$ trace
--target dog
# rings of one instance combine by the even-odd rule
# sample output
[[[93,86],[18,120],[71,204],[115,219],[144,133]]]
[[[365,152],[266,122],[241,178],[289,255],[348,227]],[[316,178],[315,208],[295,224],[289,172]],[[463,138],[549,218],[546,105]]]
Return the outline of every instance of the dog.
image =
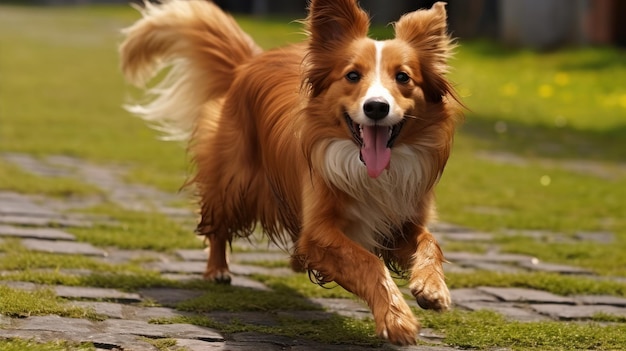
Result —
[[[383,41],[368,38],[369,16],[354,0],[311,0],[304,24],[306,41],[264,52],[238,25],[235,20],[211,2],[196,0],[169,0],[159,5],[147,3],[140,9],[144,17],[124,30],[125,38],[120,47],[121,69],[129,82],[142,87],[167,66],[165,77],[148,91],[148,102],[128,109],[165,133],[165,139],[186,140],[195,169],[187,183],[197,194],[200,216],[197,232],[208,240],[209,256],[204,277],[210,281],[229,283],[231,278],[225,252],[235,236],[249,236],[258,225],[275,242],[288,243],[293,270],[308,271],[317,283],[335,282],[365,301],[372,311],[378,336],[398,345],[415,344],[420,325],[389,272],[405,273],[412,293],[422,308],[448,310],[451,302],[442,267],[444,257],[438,243],[427,227],[434,215],[434,190],[450,154],[454,131],[462,115],[462,105],[446,75],[454,44],[447,32],[445,3],[438,2],[430,9],[406,13],[394,24],[395,38]]]

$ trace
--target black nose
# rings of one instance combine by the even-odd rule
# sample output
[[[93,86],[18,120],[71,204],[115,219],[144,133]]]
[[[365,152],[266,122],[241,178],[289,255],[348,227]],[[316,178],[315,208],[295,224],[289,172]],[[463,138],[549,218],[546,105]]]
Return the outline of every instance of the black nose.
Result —
[[[384,99],[378,98],[373,98],[366,100],[363,106],[363,110],[366,116],[374,120],[379,120],[385,118],[389,113],[390,106]]]

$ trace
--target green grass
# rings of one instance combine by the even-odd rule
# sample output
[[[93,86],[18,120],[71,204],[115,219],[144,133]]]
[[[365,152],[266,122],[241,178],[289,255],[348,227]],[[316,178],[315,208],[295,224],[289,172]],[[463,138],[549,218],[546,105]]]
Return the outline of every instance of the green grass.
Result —
[[[468,312],[455,310],[448,313],[435,313],[424,311],[418,311],[424,327],[430,327],[445,333],[444,343],[463,349],[477,349],[482,350],[504,348],[518,350],[612,350],[622,349],[626,342],[626,325],[621,324],[604,326],[594,323],[524,322],[515,322],[507,321],[495,312],[485,311]]]
[[[145,269],[141,267],[140,262],[133,262],[121,264],[112,264],[103,262],[97,259],[79,255],[55,254],[28,251],[21,246],[18,240],[5,239],[0,245],[0,252],[5,252],[0,257],[1,280],[16,281],[24,281],[47,285],[88,286],[107,288],[114,288],[129,291],[157,286],[180,286],[180,283],[171,281],[160,276],[158,272]],[[71,274],[72,269],[86,270],[86,274]]]
[[[35,155],[50,154],[63,154],[103,162],[114,161],[137,164],[144,168],[144,173],[154,174],[154,183],[177,184],[169,191],[175,191],[184,179],[186,160],[183,147],[158,141],[154,132],[145,127],[142,121],[130,117],[121,107],[132,93],[125,84],[118,68],[117,46],[121,41],[120,29],[132,23],[140,15],[129,7],[82,7],[60,8],[2,6],[0,13],[0,47],[7,48],[0,57],[0,67],[15,67],[15,69],[4,69],[0,88],[0,107],[1,111],[0,150],[31,153]],[[24,21],[37,25],[23,26]]]
[[[570,265],[589,268],[596,273],[608,276],[626,276],[626,255],[616,254],[623,246],[623,238],[618,238],[619,242],[614,244],[590,243],[565,243],[538,241],[531,238],[519,236],[501,238],[497,240],[502,250],[509,252],[530,255],[538,257],[545,262],[561,262]]]
[[[303,338],[327,344],[359,345],[368,346],[382,346],[383,341],[375,336],[374,325],[371,320],[357,320],[330,314],[319,319],[299,319],[287,316],[277,317],[277,325],[271,326],[250,324],[238,319],[232,319],[227,323],[219,322],[207,317],[178,317],[151,321],[155,323],[163,324],[182,323],[189,323],[215,329],[228,336],[235,333],[250,332],[285,336],[295,338]],[[341,331],[341,335],[337,336],[337,331]]]
[[[210,286],[204,295],[180,303],[176,306],[178,310],[194,312],[227,311],[273,311],[296,310],[319,310],[320,308],[302,297],[298,292],[291,290],[290,292],[276,291],[266,291],[215,284]]]
[[[95,187],[89,185],[77,180],[64,177],[54,177],[54,178],[38,176],[23,170],[17,166],[0,159],[0,183],[2,186],[2,190],[14,191],[19,193],[43,195],[59,198],[94,195],[100,195],[101,191]],[[0,149],[0,152],[4,150]]]
[[[26,291],[14,289],[0,284],[0,311],[6,316],[22,318],[35,315],[43,315],[54,314],[66,317],[95,319],[99,318],[94,312],[86,309],[66,305],[56,296],[52,290],[43,288],[33,291]]]
[[[581,295],[583,294],[610,295],[626,297],[626,283],[617,281],[589,278],[579,276],[557,275],[559,274],[541,272],[531,273],[506,273],[487,271],[479,271],[471,273],[448,273],[445,278],[450,289],[463,288],[470,288],[482,286],[531,288],[551,292],[558,295]]]
[[[304,296],[312,298],[354,298],[354,295],[350,293],[335,283],[330,283],[326,284],[322,287],[315,283],[312,283],[307,274],[296,274],[285,277],[255,275],[254,278],[260,281],[275,291],[289,294],[290,292],[295,291]]]
[[[114,220],[114,224],[98,224],[91,228],[74,228],[68,229],[78,240],[86,241],[98,246],[114,246],[124,249],[146,249],[164,251],[182,248],[204,248],[202,240],[193,234],[194,227],[191,223],[183,225],[168,218],[164,215],[156,212],[141,212],[122,209],[112,204],[106,204],[87,209],[83,212],[90,214],[104,215]]]
[[[0,340],[0,348],[4,351],[65,351],[69,350],[80,351],[93,351],[97,349],[92,344],[77,344],[64,341],[55,341],[44,343],[40,343],[32,340],[14,339],[7,339],[5,340]]]
[[[142,340],[156,347],[158,350],[165,351],[174,350],[171,348],[176,346],[176,339],[169,338],[155,339],[144,337]]]

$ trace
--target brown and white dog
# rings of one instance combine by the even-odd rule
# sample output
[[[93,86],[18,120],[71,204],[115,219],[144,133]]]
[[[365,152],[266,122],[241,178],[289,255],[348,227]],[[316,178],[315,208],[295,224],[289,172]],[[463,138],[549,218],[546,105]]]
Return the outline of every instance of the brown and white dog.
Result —
[[[385,265],[408,275],[410,289],[421,307],[446,310],[451,303],[442,268],[443,254],[427,226],[434,213],[433,189],[446,165],[460,109],[451,85],[445,76],[452,45],[447,30],[444,4],[406,14],[395,25],[395,40],[378,41],[368,38],[369,18],[354,0],[312,0],[305,24],[308,39],[303,43],[263,52],[230,16],[208,1],[170,0],[161,5],[145,4],[143,18],[125,30],[126,38],[120,48],[123,73],[132,84],[143,85],[164,67],[170,67],[166,77],[147,93],[153,99],[145,105],[130,107],[131,111],[159,127],[169,138],[189,140],[189,151],[198,169],[189,183],[197,190],[201,212],[198,233],[207,237],[211,248],[204,278],[222,283],[231,281],[225,251],[234,236],[249,235],[258,224],[272,240],[293,243],[291,261],[294,269],[309,270],[320,283],[333,281],[366,301],[373,313],[378,335],[396,344],[415,344],[419,325]]]

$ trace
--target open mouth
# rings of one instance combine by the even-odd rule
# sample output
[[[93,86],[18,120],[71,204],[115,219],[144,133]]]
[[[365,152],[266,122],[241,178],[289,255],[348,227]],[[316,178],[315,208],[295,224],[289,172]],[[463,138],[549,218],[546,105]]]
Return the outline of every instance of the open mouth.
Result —
[[[389,167],[391,153],[391,149],[400,133],[404,124],[404,120],[392,126],[370,125],[362,125],[355,123],[349,115],[345,112],[344,116],[352,137],[356,144],[360,146],[360,159],[365,164],[369,176],[375,178],[379,176],[383,171]]]

